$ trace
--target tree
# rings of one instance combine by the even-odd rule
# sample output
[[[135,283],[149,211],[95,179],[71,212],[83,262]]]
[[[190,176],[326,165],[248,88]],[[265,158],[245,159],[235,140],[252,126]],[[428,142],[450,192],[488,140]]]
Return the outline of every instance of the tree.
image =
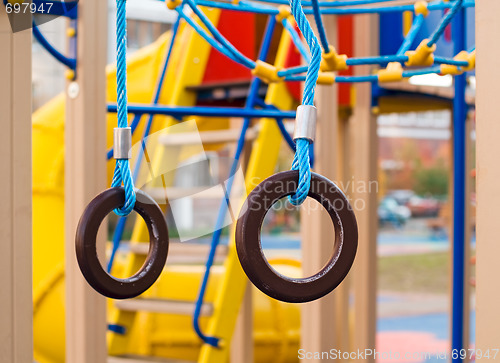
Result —
[[[429,194],[433,196],[442,196],[447,195],[448,191],[449,175],[449,171],[445,164],[443,160],[439,160],[436,165],[430,168],[424,168],[420,167],[416,169],[414,173],[415,182],[415,192],[421,195],[425,195]]]

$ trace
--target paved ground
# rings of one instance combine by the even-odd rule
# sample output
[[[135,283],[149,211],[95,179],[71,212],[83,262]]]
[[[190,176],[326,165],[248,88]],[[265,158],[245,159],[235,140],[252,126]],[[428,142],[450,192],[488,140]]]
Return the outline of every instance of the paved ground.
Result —
[[[450,312],[451,306],[449,294],[436,295],[414,294],[397,294],[389,292],[379,292],[378,301],[377,347],[382,352],[386,352],[385,357],[381,355],[377,362],[441,362],[450,361]],[[425,219],[416,219],[409,222],[403,229],[385,228],[381,229],[378,238],[378,256],[385,256],[439,252],[450,250],[450,241],[444,231],[436,233],[429,230]],[[471,321],[470,341],[473,346],[475,339],[475,314],[473,310],[470,317]],[[471,301],[471,307],[474,308],[474,301]],[[392,355],[387,353],[392,351]]]
[[[381,355],[378,362],[442,362],[450,360],[444,358],[443,354],[450,352],[450,322],[449,318],[450,304],[448,295],[404,294],[396,294],[388,292],[383,292],[378,295],[377,349],[386,353],[385,357]],[[475,312],[471,312],[471,344],[474,343]],[[392,356],[387,356],[387,352],[392,352]],[[471,301],[471,306],[473,307],[475,301]]]

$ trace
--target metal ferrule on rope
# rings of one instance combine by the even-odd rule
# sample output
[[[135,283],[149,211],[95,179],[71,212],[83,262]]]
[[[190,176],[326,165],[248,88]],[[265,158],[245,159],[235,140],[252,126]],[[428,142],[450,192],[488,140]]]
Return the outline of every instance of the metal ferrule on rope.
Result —
[[[313,143],[315,139],[316,130],[317,110],[315,106],[307,105],[300,105],[297,109],[296,117],[295,121],[294,140],[296,141],[299,139],[307,139],[311,143]]]
[[[122,127],[114,128],[114,138],[113,155],[116,160],[130,159],[130,152],[132,145],[132,133],[130,127],[120,128]]]

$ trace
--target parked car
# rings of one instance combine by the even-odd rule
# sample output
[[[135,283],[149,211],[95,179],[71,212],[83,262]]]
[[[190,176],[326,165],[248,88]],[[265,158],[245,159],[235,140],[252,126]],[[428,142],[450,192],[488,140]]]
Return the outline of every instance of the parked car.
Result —
[[[413,190],[404,189],[400,189],[402,190],[393,190],[388,193],[387,196],[395,199],[399,205],[401,205],[406,206],[411,198],[417,195],[416,194]]]
[[[379,223],[382,224],[390,223],[398,227],[403,226],[406,222],[411,216],[411,211],[405,206],[398,203],[395,198],[389,197],[385,197],[380,201],[378,209],[378,213]]]
[[[407,205],[410,210],[413,217],[434,217],[438,216],[441,207],[441,203],[437,199],[433,198],[426,198],[418,196],[414,196],[409,200]]]

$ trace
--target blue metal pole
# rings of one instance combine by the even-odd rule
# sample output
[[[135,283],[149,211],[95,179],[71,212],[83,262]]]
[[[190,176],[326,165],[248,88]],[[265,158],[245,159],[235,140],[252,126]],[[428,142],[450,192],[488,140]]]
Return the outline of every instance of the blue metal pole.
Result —
[[[192,116],[221,117],[261,118],[272,118],[295,119],[295,111],[286,111],[263,109],[237,108],[235,107],[217,107],[199,106],[195,107],[175,106],[143,105],[129,104],[128,109],[129,113],[137,115],[140,114],[167,115],[175,117]],[[108,112],[113,113],[117,113],[117,106],[115,102],[107,106]]]
[[[454,184],[453,193],[453,259],[452,304],[452,353],[456,353],[452,357],[452,362],[460,362],[460,350],[464,348],[464,307],[465,257],[465,229],[470,226],[465,226],[466,188],[466,116],[467,108],[465,96],[466,78],[465,74],[456,77],[454,82],[455,96],[453,102],[453,153],[454,161],[453,180]],[[465,12],[462,8],[455,16],[452,24],[454,47],[454,55],[466,48],[465,24]]]
[[[36,39],[47,51],[51,55],[58,61],[72,70],[76,70],[76,58],[71,58],[67,57],[57,50],[44,36],[39,29],[35,22],[33,20],[32,24],[32,28],[33,34]]]

